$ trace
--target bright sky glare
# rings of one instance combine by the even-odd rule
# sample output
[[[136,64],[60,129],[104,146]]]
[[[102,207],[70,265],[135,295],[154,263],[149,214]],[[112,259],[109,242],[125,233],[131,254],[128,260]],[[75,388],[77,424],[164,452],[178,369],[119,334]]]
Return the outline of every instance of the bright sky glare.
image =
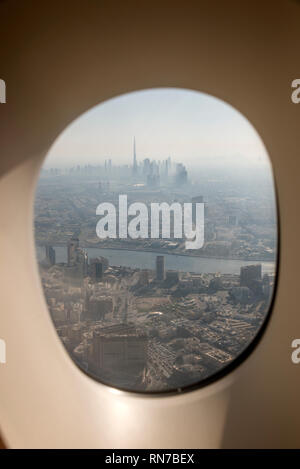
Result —
[[[135,136],[138,162],[145,158],[156,159],[166,159],[169,155],[174,161],[182,162],[188,166],[246,166],[269,165],[269,160],[264,146],[257,132],[243,115],[225,102],[206,94],[189,90],[173,88],[158,88],[128,93],[101,103],[82,115],[66,128],[52,146],[45,163],[45,167],[58,167],[91,164],[103,164],[105,159],[111,158],[114,164],[132,164],[133,136]]]

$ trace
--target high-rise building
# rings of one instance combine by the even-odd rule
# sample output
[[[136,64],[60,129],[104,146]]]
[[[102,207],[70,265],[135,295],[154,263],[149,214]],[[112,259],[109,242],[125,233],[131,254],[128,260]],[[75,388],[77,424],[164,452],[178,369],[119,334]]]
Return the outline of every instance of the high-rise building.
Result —
[[[138,330],[135,326],[124,324],[118,324],[104,327],[99,330],[94,332],[92,346],[89,369],[94,372],[100,373],[108,379],[114,377],[114,384],[117,380],[118,384],[127,384],[127,381],[131,382],[139,376],[141,376],[147,364],[147,350],[148,342],[147,335],[142,331]]]
[[[159,187],[160,183],[160,172],[159,165],[154,161],[153,161],[150,163],[149,170],[147,177],[147,185],[154,188]]]
[[[103,257],[97,257],[99,258],[94,258],[90,259],[90,263],[89,270],[90,275],[95,281],[100,280],[103,278],[104,272],[108,267],[109,264],[107,259]]]
[[[251,288],[252,288],[254,283],[256,283],[256,281],[261,281],[262,275],[262,267],[261,263],[256,265],[248,265],[241,267],[240,272],[240,286],[245,286]]]
[[[147,158],[145,160],[144,158],[143,165],[143,174],[146,179],[150,172],[150,160],[151,159]]]
[[[272,291],[272,290],[270,282],[270,278],[268,274],[264,274],[262,281],[262,283],[263,293],[266,298],[270,299]]]
[[[163,281],[165,278],[165,267],[164,256],[157,256],[156,259],[156,279],[159,281]]]
[[[75,237],[73,237],[69,240],[68,245],[68,266],[71,266],[75,264],[77,258],[76,251],[79,246],[79,239]]]
[[[73,236],[68,243],[68,262],[65,268],[65,273],[66,275],[75,279],[76,278],[81,281],[87,274],[88,268],[88,257],[87,253],[83,248],[79,247],[79,239]]]
[[[180,163],[176,165],[176,169],[175,182],[178,186],[187,184],[188,180],[188,176],[187,171],[185,167],[182,163]]]
[[[201,195],[193,197],[192,198],[191,200],[192,204],[192,220],[193,224],[196,224],[196,204],[203,203],[203,196]]]
[[[47,264],[51,266],[56,264],[56,255],[55,250],[52,246],[48,245],[46,247],[46,258]]]
[[[94,262],[93,263],[91,259],[90,269],[90,273],[92,278],[96,280],[99,280],[103,278],[103,266],[102,262],[101,262],[96,259],[95,260],[93,259]]]
[[[179,273],[176,271],[167,271],[166,274],[166,284],[167,288],[169,288],[174,285],[178,283],[179,281]]]
[[[134,136],[133,147],[133,166],[132,171],[133,175],[136,175],[138,171],[137,161],[136,154],[136,143],[135,138]]]

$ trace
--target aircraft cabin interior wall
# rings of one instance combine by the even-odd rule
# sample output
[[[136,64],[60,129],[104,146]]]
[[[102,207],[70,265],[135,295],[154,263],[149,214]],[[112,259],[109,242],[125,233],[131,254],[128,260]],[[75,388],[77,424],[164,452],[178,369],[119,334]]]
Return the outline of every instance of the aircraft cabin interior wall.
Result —
[[[300,2],[291,0],[228,2],[182,1],[125,2],[65,0],[26,1],[2,0],[0,8],[0,448],[68,449],[300,448],[300,411],[299,218],[299,170],[300,78],[298,53],[300,42]],[[154,203],[175,204],[181,217],[172,235],[148,237],[153,220],[149,217],[142,237],[143,220],[127,226],[121,237],[121,205],[125,199],[132,216]],[[117,230],[120,235],[103,234],[107,226]],[[107,225],[98,220],[113,209]]]

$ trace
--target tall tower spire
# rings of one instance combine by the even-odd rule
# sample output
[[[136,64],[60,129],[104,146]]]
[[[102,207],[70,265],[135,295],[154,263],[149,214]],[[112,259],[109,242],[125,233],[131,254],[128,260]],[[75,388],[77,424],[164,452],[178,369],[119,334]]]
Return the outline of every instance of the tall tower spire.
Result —
[[[134,136],[133,145],[133,174],[136,174],[137,172],[137,167],[136,150],[136,143],[135,138]]]

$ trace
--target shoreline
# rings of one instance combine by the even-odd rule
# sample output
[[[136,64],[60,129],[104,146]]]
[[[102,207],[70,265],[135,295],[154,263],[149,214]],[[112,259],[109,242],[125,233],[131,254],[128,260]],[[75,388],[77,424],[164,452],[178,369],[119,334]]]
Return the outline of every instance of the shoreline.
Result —
[[[91,245],[82,245],[81,247],[84,249],[98,249],[116,251],[122,251],[138,253],[148,252],[153,253],[159,255],[166,255],[186,257],[196,259],[194,258],[205,259],[222,260],[248,262],[268,263],[276,265],[276,259],[272,260],[266,259],[268,260],[260,259],[248,259],[236,257],[220,257],[222,256],[214,257],[215,256],[194,255],[169,251],[158,251],[154,249],[148,248],[150,249],[134,249],[118,247],[103,247]],[[63,247],[67,248],[67,243],[62,243],[56,242],[58,243],[51,243],[51,246],[56,247]],[[47,243],[36,243],[36,246],[41,247],[45,247]]]

